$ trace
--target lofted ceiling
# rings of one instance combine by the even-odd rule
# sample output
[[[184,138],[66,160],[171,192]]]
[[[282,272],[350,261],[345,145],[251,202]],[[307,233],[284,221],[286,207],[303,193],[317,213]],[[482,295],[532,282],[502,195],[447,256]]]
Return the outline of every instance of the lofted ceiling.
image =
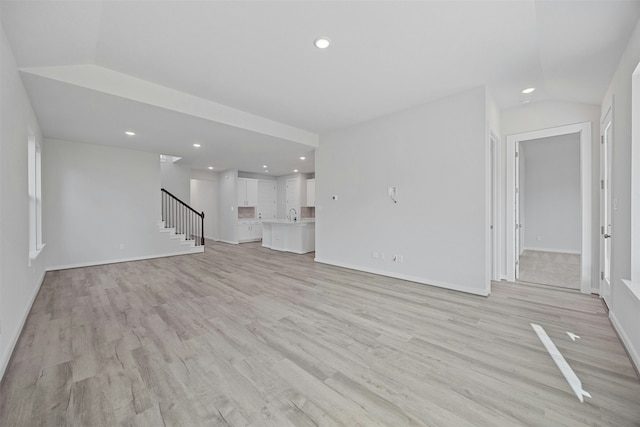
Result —
[[[262,172],[265,163],[273,176],[289,173],[294,169],[313,172],[313,160],[299,161],[300,155],[311,157],[319,135],[485,84],[501,109],[516,106],[523,102],[522,88],[536,86],[531,100],[560,100],[599,104],[630,36],[640,16],[640,2],[627,0],[377,1],[23,1],[0,0],[2,23],[45,137],[133,148],[183,157],[182,162],[197,167],[236,168],[250,172]],[[333,43],[326,51],[313,47],[314,38],[327,35]],[[135,138],[125,138],[122,132],[130,128],[138,132]],[[194,151],[193,142],[201,143],[201,148]]]

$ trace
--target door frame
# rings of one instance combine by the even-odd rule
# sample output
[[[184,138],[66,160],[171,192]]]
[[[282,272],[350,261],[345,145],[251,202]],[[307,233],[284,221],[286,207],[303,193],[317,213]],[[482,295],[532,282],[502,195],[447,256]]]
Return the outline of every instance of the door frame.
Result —
[[[506,236],[506,268],[507,280],[515,281],[516,264],[515,243],[515,234],[517,222],[515,215],[516,182],[515,171],[515,160],[516,144],[525,141],[562,135],[578,133],[580,140],[580,170],[581,204],[581,268],[580,291],[584,293],[591,293],[593,289],[591,276],[592,252],[592,208],[591,204],[592,196],[592,151],[591,122],[586,122],[562,126],[511,135],[507,136],[506,149],[506,216],[505,220]]]
[[[501,263],[501,223],[501,197],[500,192],[501,188],[500,175],[500,138],[492,131],[489,132],[489,148],[491,181],[490,190],[491,210],[490,214],[491,226],[491,280],[498,281],[501,279],[502,266]]]

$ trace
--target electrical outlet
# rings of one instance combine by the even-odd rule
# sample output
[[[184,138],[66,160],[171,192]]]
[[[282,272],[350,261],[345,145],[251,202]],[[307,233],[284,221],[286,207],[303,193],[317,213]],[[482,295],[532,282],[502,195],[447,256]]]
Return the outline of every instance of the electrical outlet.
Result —
[[[332,195],[332,200],[333,200],[337,201],[338,199],[338,195]]]
[[[382,251],[380,254],[380,259],[383,260],[385,259],[385,255]]]
[[[125,246],[122,242],[119,246],[119,247],[121,250],[124,249]]]
[[[379,253],[376,251],[372,251],[372,255],[371,253],[372,258],[377,259],[379,258]]]
[[[537,236],[536,239],[538,241],[542,241],[543,240],[542,236]]]
[[[399,263],[403,263],[404,262],[404,258],[403,255],[398,255],[398,261]]]

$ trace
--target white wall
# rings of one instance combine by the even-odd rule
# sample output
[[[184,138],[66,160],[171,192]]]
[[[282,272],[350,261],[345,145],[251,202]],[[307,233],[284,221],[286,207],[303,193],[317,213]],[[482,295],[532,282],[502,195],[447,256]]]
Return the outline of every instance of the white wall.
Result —
[[[592,146],[592,210],[591,214],[592,222],[592,233],[591,276],[595,285],[597,285],[596,280],[599,276],[599,251],[597,242],[599,241],[599,155],[599,137],[600,107],[596,105],[558,101],[542,101],[525,104],[511,109],[503,110],[501,114],[501,123],[503,143],[502,152],[503,165],[512,159],[506,159],[506,136],[585,122],[591,122]],[[503,260],[502,265],[503,269],[502,276],[506,279],[506,250],[507,246],[506,237],[506,229],[503,228]],[[503,200],[507,200],[506,191],[506,175],[502,176]],[[511,208],[504,205],[502,214],[504,219],[506,216],[506,210]],[[506,167],[502,170],[506,172]]]
[[[2,377],[29,310],[42,282],[45,272],[45,260],[49,247],[45,247],[36,260],[29,265],[29,214],[27,145],[29,128],[41,145],[43,152],[47,152],[39,127],[18,73],[14,56],[3,29],[0,25],[0,231],[0,378]]]
[[[168,191],[188,205],[190,205],[190,189],[191,167],[172,162],[169,160],[166,162],[160,162],[158,155],[158,162],[160,163],[161,177],[161,187]]]
[[[174,253],[167,236],[159,234],[157,222],[161,219],[160,204],[160,164],[157,154],[104,146],[46,139],[46,148],[43,158],[43,195],[44,239],[48,247],[47,268],[54,269],[104,263],[166,255]]]
[[[199,174],[192,172],[191,187],[191,207],[200,212],[205,212],[204,225],[205,231],[204,234],[206,239],[219,240],[219,174],[215,172],[208,173],[204,172]]]
[[[397,277],[478,294],[487,294],[489,290],[489,275],[486,252],[489,220],[486,216],[487,177],[487,142],[485,88],[481,87],[415,108],[322,136],[316,155],[316,260],[323,262]],[[389,199],[387,191],[389,186],[398,186],[398,204]],[[403,255],[404,262],[392,262],[393,254]],[[373,251],[380,255],[377,259],[371,256]],[[331,195],[337,195],[339,200],[331,200]]]
[[[579,133],[525,141],[520,154],[524,163],[524,184],[520,183],[520,198],[525,200],[520,209],[524,212],[523,229],[524,235],[523,248],[537,250],[572,253],[580,253],[581,247],[580,146]]]
[[[237,227],[237,186],[238,170],[229,170],[220,172],[219,187],[219,240],[228,243],[237,243],[236,231]]]
[[[640,370],[640,330],[638,326],[640,321],[640,300],[632,294],[621,279],[630,279],[633,262],[634,271],[640,270],[638,266],[639,260],[631,258],[632,215],[631,208],[631,184],[632,168],[636,177],[638,164],[631,162],[632,156],[637,160],[636,149],[640,150],[640,142],[633,136],[638,145],[634,145],[632,151],[632,117],[638,117],[639,111],[632,111],[632,75],[640,60],[640,22],[635,29],[602,102],[601,114],[603,118],[609,109],[613,107],[613,143],[612,176],[612,197],[615,203],[612,213],[612,251],[611,268],[612,302],[609,314],[612,321],[639,370]],[[634,211],[633,224],[640,227],[639,213]]]

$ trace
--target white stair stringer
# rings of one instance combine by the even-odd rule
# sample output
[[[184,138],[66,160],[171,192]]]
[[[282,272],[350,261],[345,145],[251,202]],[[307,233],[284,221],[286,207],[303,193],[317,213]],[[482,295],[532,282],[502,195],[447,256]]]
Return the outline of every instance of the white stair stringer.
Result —
[[[204,246],[196,246],[195,240],[191,239],[186,239],[186,234],[176,234],[176,228],[167,228],[164,221],[158,221],[157,225],[161,236],[163,236],[163,246],[165,246],[167,251],[172,251],[169,253],[180,254],[185,254],[200,253],[204,252]]]

